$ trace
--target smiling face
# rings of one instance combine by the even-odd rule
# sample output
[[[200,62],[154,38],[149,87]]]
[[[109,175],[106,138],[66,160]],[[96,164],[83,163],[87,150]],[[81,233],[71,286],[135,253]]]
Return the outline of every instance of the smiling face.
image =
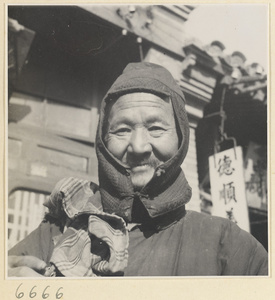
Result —
[[[156,167],[170,159],[177,151],[179,142],[177,133],[172,105],[170,100],[165,100],[155,95],[148,93],[130,93],[122,96],[116,100],[110,109],[107,128],[104,140],[107,148],[111,153],[129,169],[133,185],[136,190],[140,190],[143,187],[150,181],[154,174]]]

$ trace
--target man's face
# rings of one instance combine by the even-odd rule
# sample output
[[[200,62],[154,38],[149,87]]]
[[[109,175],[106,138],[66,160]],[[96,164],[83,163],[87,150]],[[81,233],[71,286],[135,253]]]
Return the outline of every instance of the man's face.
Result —
[[[178,138],[171,100],[164,100],[155,95],[148,93],[130,93],[122,96],[115,101],[109,112],[107,131],[105,137],[106,148],[130,170],[131,179],[135,189],[139,190],[148,183],[151,179],[157,166],[171,158],[178,151]]]

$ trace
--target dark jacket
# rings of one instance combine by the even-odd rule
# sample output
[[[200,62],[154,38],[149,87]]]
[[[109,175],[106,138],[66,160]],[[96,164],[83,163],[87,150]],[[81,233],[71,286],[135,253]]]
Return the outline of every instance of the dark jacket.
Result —
[[[138,226],[129,232],[129,254],[128,265],[125,270],[124,276],[180,276],[255,275],[268,275],[268,266],[267,253],[260,243],[249,234],[230,221],[219,217],[212,217],[199,213],[191,211],[187,211],[184,216],[177,222],[164,230],[158,231],[152,229],[148,229]],[[49,263],[54,247],[53,240],[61,234],[60,228],[52,221],[44,222],[25,239],[9,251],[9,255],[33,255]]]

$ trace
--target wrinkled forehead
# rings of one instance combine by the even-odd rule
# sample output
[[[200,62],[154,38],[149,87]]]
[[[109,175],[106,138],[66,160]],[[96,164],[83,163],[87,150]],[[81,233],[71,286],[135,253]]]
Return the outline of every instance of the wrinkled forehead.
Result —
[[[142,107],[140,108],[156,109],[160,109],[164,111],[173,115],[174,116],[173,112],[173,108],[171,100],[168,96],[159,96],[154,94],[142,92],[132,93],[125,94],[114,100],[109,101],[106,107],[105,114],[105,118],[107,118],[119,111],[122,111],[128,109]]]

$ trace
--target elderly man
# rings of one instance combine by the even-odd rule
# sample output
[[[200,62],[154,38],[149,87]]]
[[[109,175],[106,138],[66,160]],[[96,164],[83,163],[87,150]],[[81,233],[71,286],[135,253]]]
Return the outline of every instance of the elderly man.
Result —
[[[102,103],[96,141],[96,148],[99,166],[99,186],[81,179],[67,178],[59,181],[45,205],[49,208],[49,212],[39,227],[24,240],[9,251],[9,276],[173,276],[216,275],[267,275],[267,254],[263,247],[249,234],[228,220],[185,210],[185,204],[191,199],[191,190],[180,167],[187,152],[189,136],[189,127],[185,107],[185,99],[179,87],[169,72],[161,66],[149,63],[130,63],[109,90]]]

